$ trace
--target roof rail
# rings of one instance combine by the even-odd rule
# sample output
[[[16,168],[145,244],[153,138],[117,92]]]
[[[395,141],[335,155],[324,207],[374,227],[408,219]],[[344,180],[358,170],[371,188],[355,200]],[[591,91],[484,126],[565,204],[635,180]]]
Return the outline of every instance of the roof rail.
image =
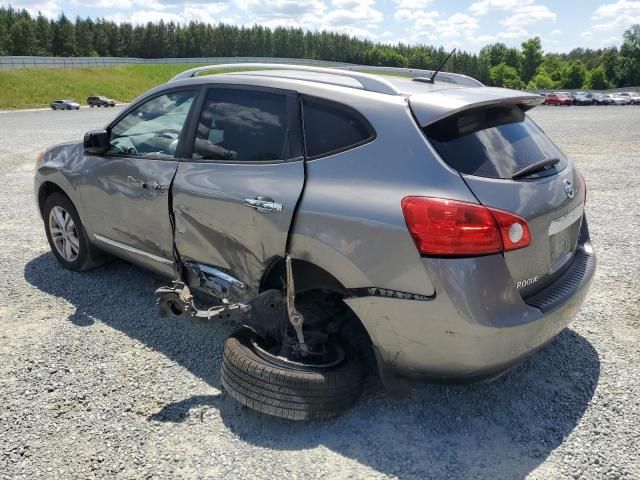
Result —
[[[193,68],[185,71],[173,77],[170,81],[171,82],[194,77],[199,73],[207,71],[226,69],[236,69],[240,68],[301,71],[348,77],[358,81],[362,86],[364,90],[386,94],[396,95],[402,93],[393,84],[385,79],[378,76],[351,70],[319,67],[291,64],[253,63],[235,63],[231,64],[218,64]]]
[[[351,66],[339,67],[342,68],[352,70],[360,70],[365,69],[371,71],[390,72],[407,74],[416,77],[425,77],[430,78],[434,71],[429,70],[394,67],[380,67],[355,65]],[[455,84],[472,87],[483,87],[485,85],[475,78],[462,74],[440,71],[437,76],[436,81],[444,81]]]

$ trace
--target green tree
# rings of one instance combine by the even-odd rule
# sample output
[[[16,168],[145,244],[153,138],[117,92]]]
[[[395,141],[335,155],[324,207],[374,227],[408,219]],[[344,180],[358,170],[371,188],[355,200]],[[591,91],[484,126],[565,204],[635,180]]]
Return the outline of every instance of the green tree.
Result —
[[[602,65],[590,71],[587,76],[586,87],[587,89],[604,90],[610,88],[611,85],[606,76],[605,68]]]
[[[563,72],[562,87],[572,89],[582,88],[585,83],[587,74],[587,70],[584,64],[581,61],[577,60],[566,66]]]
[[[424,69],[428,69],[430,65],[431,57],[428,49],[422,47],[418,47],[410,50],[408,55],[407,62],[408,66],[412,68]]]
[[[519,51],[514,48],[508,48],[504,43],[490,44],[482,48],[479,53],[476,64],[477,72],[476,74],[480,80],[486,83],[491,81],[490,72],[491,68],[500,64],[504,64],[518,70],[521,68],[522,57]]]
[[[340,33],[324,31],[304,31],[299,28],[269,28],[257,25],[251,27],[222,24],[212,25],[201,22],[191,22],[187,25],[152,21],[145,25],[119,24],[98,18],[94,20],[77,18],[72,22],[63,13],[57,20],[49,20],[40,14],[34,19],[27,11],[0,6],[0,55],[24,54],[66,56],[82,55],[158,57],[235,56],[273,56],[316,59],[372,65],[434,69],[450,54],[446,48],[426,45],[390,44],[376,43]],[[622,48],[591,49],[578,47],[565,54],[542,53],[539,37],[523,42],[521,49],[511,48],[502,43],[488,44],[477,54],[460,51],[451,56],[444,69],[451,72],[467,74],[487,83],[517,88],[545,89],[559,87],[580,88],[584,85],[593,87],[606,85],[625,86],[640,85],[640,25],[634,25],[625,32]]]
[[[50,21],[39,12],[36,21],[35,29],[36,41],[36,55],[48,56],[52,54],[51,48],[52,36]]]
[[[74,23],[73,25],[63,13],[54,25],[52,44],[52,54],[60,56],[75,56],[77,53],[77,46]]]
[[[93,47],[99,56],[109,56],[110,54],[109,48],[108,29],[104,20],[99,20],[95,22],[93,29]]]
[[[626,30],[623,36],[624,40],[620,50],[620,55],[615,70],[616,74],[619,79],[618,86],[634,86],[640,84],[640,25],[637,24]]]
[[[94,32],[93,33],[94,25],[92,20],[88,18],[84,21],[77,17],[76,22],[76,37],[78,48],[78,54],[81,56],[96,56],[97,54],[94,48],[93,42]]]
[[[10,52],[9,37],[6,25],[0,20],[0,55],[6,55]]]
[[[617,84],[618,80],[616,73],[616,66],[618,61],[619,55],[619,50],[615,47],[604,49],[600,56],[600,64],[604,68],[605,76],[608,79],[614,84]]]
[[[12,25],[10,31],[10,41],[11,49],[14,55],[32,55],[36,53],[37,49],[37,44],[34,26],[30,19],[23,18],[19,17]]]
[[[620,49],[620,53],[624,56],[633,58],[640,59],[640,24],[635,24],[630,27],[623,35],[624,42]]]
[[[615,69],[616,77],[618,78],[617,87],[635,86],[640,85],[640,61],[636,58],[625,56],[619,56]]]
[[[544,59],[540,67],[539,72],[545,73],[546,75],[550,77],[553,81],[558,83],[562,81],[563,77],[563,73],[564,63],[560,56],[555,54],[547,54]]]
[[[522,54],[515,48],[508,48],[504,53],[502,61],[505,64],[514,68],[519,71],[521,70],[523,59]]]
[[[494,86],[518,89],[524,89],[524,84],[515,68],[504,63],[489,68],[489,74],[491,82]]]
[[[556,88],[557,83],[545,72],[540,72],[530,80],[526,88],[529,90],[550,90]]]
[[[522,43],[522,53],[523,57],[522,66],[522,79],[524,82],[528,82],[536,75],[543,60],[543,54],[541,46],[541,42],[539,36]]]

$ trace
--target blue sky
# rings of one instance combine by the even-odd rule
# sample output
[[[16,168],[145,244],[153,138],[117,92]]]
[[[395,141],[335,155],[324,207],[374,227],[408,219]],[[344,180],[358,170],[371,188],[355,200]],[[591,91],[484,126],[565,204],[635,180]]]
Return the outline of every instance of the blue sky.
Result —
[[[110,0],[17,0],[10,3],[15,7],[26,8],[31,12],[41,11],[48,16],[57,16],[63,11],[69,16],[103,17],[114,20],[141,23],[163,19],[186,23],[192,20],[252,25],[256,23],[268,26],[299,26],[306,29],[339,31],[378,41],[434,44],[451,48],[456,47],[475,52],[488,43],[499,41],[517,47],[525,38],[540,36],[545,51],[565,52],[575,47],[596,48],[620,44],[624,30],[634,23],[640,23],[640,0],[593,0],[571,1],[527,0],[265,0]]]

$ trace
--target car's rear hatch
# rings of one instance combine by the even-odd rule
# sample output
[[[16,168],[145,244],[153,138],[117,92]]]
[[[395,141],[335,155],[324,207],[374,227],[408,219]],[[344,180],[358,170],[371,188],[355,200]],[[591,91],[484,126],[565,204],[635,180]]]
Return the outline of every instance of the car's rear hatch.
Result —
[[[457,170],[481,204],[516,214],[527,221],[531,235],[530,246],[504,253],[505,261],[522,296],[532,295],[558,278],[570,263],[577,244],[583,215],[585,186],[575,167],[524,112],[543,101],[540,96],[505,89],[487,88],[463,88],[410,96],[409,102],[416,120],[439,156],[448,166]]]

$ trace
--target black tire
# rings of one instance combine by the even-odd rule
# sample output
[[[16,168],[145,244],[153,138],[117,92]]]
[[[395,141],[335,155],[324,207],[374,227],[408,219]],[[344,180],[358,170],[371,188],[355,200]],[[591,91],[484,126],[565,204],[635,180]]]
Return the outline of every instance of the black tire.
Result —
[[[362,393],[364,378],[364,372],[360,363],[347,350],[345,359],[333,369],[324,371],[303,371],[290,369],[271,363],[260,357],[255,353],[250,340],[251,331],[242,327],[227,339],[224,346],[222,365],[222,383],[227,392],[240,403],[250,408],[269,415],[291,420],[319,420],[334,417],[355,404]]]
[[[94,104],[89,104],[89,105],[92,109],[94,106]]]
[[[84,271],[92,269],[104,263],[106,255],[96,247],[89,242],[88,237],[77,212],[73,204],[66,195],[59,192],[54,192],[46,198],[43,208],[43,216],[46,235],[52,252],[60,264],[65,268],[74,271]],[[60,207],[70,214],[76,228],[79,245],[77,256],[73,261],[66,260],[58,251],[52,239],[49,222],[49,216],[52,209],[57,206]]]

